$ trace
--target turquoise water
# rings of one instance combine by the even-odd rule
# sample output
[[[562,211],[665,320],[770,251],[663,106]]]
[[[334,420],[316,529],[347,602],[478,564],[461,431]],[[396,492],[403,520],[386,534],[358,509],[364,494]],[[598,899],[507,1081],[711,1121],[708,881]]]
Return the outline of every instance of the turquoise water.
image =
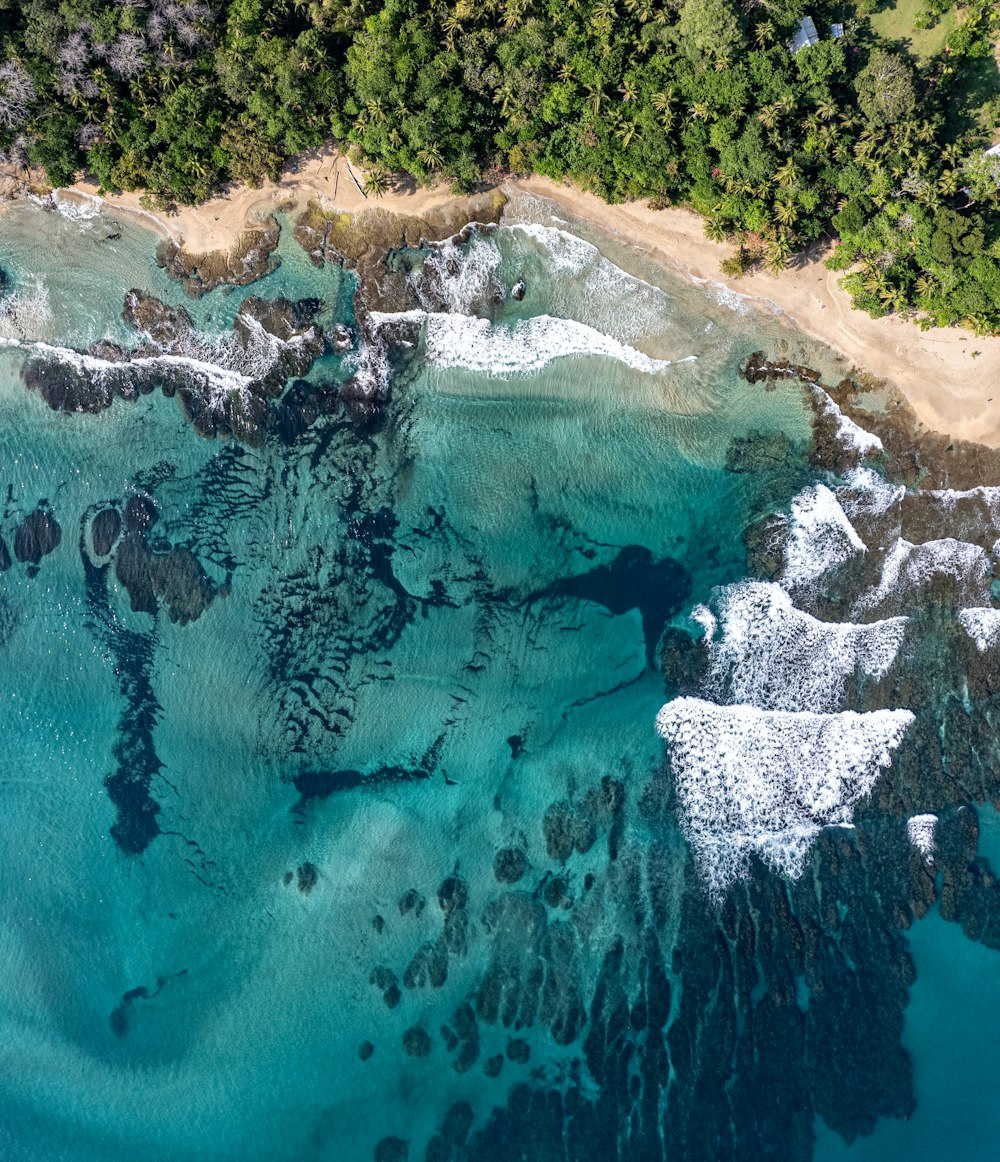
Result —
[[[411,347],[392,350],[391,396],[372,425],[335,403],[250,445],[198,437],[176,401],[155,391],[92,413],[56,412],[19,380],[26,350],[137,340],[119,315],[132,286],[189,310],[201,345],[226,363],[225,338],[245,297],[315,299],[318,324],[351,323],[349,275],[312,269],[285,230],[279,270],[251,288],[190,301],[153,265],[151,236],[119,219],[70,220],[29,207],[3,217],[0,266],[10,281],[0,305],[0,452],[5,500],[0,531],[14,561],[2,575],[3,878],[0,882],[0,1147],[5,1157],[32,1160],[583,1158],[811,1157],[816,1121],[874,1148],[892,1115],[944,1119],[925,1083],[942,1010],[957,1002],[936,957],[959,938],[971,952],[954,960],[987,1011],[996,1011],[985,967],[993,953],[937,919],[918,920],[904,939],[897,918],[935,888],[906,835],[906,816],[940,811],[938,871],[959,870],[975,855],[944,811],[957,797],[918,770],[952,670],[919,685],[924,568],[899,567],[911,626],[867,573],[818,628],[772,602],[766,633],[748,613],[746,529],[775,512],[788,524],[785,591],[807,612],[824,577],[858,556],[845,511],[874,546],[875,534],[841,491],[843,527],[822,507],[839,481],[811,462],[813,405],[799,384],[748,385],[737,367],[755,349],[779,350],[834,375],[836,359],[734,301],[638,267],[627,274],[531,203],[459,251],[430,255],[411,282],[422,315]],[[808,711],[818,668],[837,745],[817,744],[804,766],[835,780],[836,753],[858,754],[851,776],[866,795],[784,779],[778,799],[802,813],[767,815],[744,786],[699,812],[696,796],[712,782],[689,777],[690,726],[673,736],[668,763],[656,715],[676,692],[715,709],[691,770],[720,770],[783,741],[765,777],[811,737],[802,717],[776,723],[775,715]],[[676,648],[703,648],[690,612],[751,633],[709,668],[678,677]],[[347,358],[325,354],[304,377],[331,397],[366,358],[359,346]],[[990,930],[988,884],[964,880],[957,907],[977,939]],[[60,524],[59,544],[33,562],[24,552],[26,517],[39,510]],[[877,713],[917,711],[902,745]],[[854,485],[869,500],[887,487],[875,476]],[[811,644],[785,667],[788,643],[806,633]],[[973,670],[957,628],[947,639]],[[100,520],[120,528],[102,549]],[[990,1131],[972,1126],[969,1150]]]
[[[826,1162],[843,1159],[871,1160],[900,1157],[917,1160],[951,1157],[977,1162],[995,1158],[1000,1121],[996,1099],[996,1079],[1000,1055],[989,1017],[1000,1009],[1000,975],[997,952],[968,940],[957,925],[945,923],[935,911],[915,927],[908,940],[917,969],[902,1040],[914,1060],[917,1107],[909,1120],[882,1122],[872,1136],[848,1146],[821,1125],[816,1158]]]

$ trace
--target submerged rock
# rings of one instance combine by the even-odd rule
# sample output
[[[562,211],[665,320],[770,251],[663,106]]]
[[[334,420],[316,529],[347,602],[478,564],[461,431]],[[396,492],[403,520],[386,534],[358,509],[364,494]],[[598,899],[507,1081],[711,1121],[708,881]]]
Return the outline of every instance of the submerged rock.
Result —
[[[498,851],[494,859],[493,870],[495,879],[502,883],[515,883],[521,880],[526,873],[529,867],[527,856],[521,848],[515,847],[507,847]]]
[[[143,534],[151,528],[158,518],[158,511],[155,502],[148,496],[136,494],[130,497],[126,503],[124,515],[125,526],[128,531]]]
[[[382,1138],[376,1145],[373,1157],[373,1162],[409,1162],[409,1150],[408,1143],[404,1140],[394,1136]]]
[[[115,398],[133,400],[156,389],[177,398],[187,420],[205,437],[233,437],[252,445],[260,445],[269,429],[289,426],[289,412],[302,402],[311,420],[330,406],[321,387],[295,395],[280,406],[277,402],[289,378],[305,376],[325,349],[325,338],[314,317],[322,304],[317,300],[265,300],[252,295],[240,305],[231,334],[213,339],[198,334],[188,313],[133,288],[125,296],[123,319],[149,338],[130,350],[103,340],[84,353],[66,349],[31,353],[20,372],[25,385],[39,392],[53,410],[96,412],[109,407]]]
[[[297,868],[297,886],[299,891],[303,894],[309,894],[318,882],[319,876],[319,872],[316,866],[310,862],[306,862]]]
[[[14,540],[14,553],[19,562],[37,565],[43,557],[54,551],[61,542],[61,529],[58,523],[45,508],[40,506],[26,516],[16,530]]]
[[[111,554],[117,542],[121,529],[121,516],[116,508],[107,508],[102,510],[94,517],[91,527],[91,539],[94,553],[96,557],[106,557]]]
[[[402,1038],[403,1051],[410,1057],[426,1057],[430,1054],[432,1046],[430,1037],[426,1029],[420,1026],[413,1026],[405,1031]]]

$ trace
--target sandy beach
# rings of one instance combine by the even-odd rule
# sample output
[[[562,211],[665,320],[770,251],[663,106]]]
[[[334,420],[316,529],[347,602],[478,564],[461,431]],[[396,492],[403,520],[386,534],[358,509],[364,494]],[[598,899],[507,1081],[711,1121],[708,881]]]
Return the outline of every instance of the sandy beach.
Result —
[[[566,183],[535,177],[510,182],[513,189],[551,199],[668,268],[694,279],[708,281],[754,299],[763,310],[779,313],[808,336],[828,344],[861,368],[888,380],[904,393],[927,429],[1000,448],[1000,338],[979,338],[962,329],[944,328],[921,331],[915,324],[896,317],[873,319],[851,308],[849,297],[837,286],[841,275],[824,268],[825,252],[817,251],[806,261],[775,276],[763,271],[734,280],[723,277],[719,266],[733,248],[705,238],[700,217],[684,209],[651,210],[643,201],[613,206]],[[415,216],[457,200],[447,187],[401,189],[377,198],[364,196],[362,173],[334,149],[297,158],[277,183],[268,183],[258,189],[240,188],[196,207],[186,207],[171,215],[144,210],[137,193],[105,197],[107,206],[134,215],[164,237],[176,240],[192,255],[229,249],[247,228],[276,207],[291,211],[317,200],[324,206],[354,213],[367,205]],[[82,182],[59,195],[97,198],[97,187]]]

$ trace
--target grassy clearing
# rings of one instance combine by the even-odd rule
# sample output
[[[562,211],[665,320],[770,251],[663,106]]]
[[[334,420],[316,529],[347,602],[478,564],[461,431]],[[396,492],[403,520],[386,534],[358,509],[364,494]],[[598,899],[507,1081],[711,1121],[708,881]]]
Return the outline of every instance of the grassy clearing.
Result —
[[[922,0],[898,0],[895,4],[882,10],[870,17],[871,26],[880,37],[903,42],[914,57],[922,62],[944,50],[946,39],[958,22],[956,10],[952,9],[945,13],[932,29],[914,29],[913,23],[916,16],[923,6]]]

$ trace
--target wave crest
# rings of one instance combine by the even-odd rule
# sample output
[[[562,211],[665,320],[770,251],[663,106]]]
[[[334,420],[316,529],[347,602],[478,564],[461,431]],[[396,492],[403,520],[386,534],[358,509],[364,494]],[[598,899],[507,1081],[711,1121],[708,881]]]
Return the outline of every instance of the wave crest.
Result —
[[[743,705],[724,706],[685,696],[665,705],[656,717],[657,730],[669,745],[670,760],[679,797],[682,826],[712,897],[718,900],[731,882],[748,871],[750,855],[755,853],[776,871],[794,879],[804,871],[810,845],[824,826],[850,824],[855,805],[868,794],[915,717],[907,709],[827,714],[765,710]]]

